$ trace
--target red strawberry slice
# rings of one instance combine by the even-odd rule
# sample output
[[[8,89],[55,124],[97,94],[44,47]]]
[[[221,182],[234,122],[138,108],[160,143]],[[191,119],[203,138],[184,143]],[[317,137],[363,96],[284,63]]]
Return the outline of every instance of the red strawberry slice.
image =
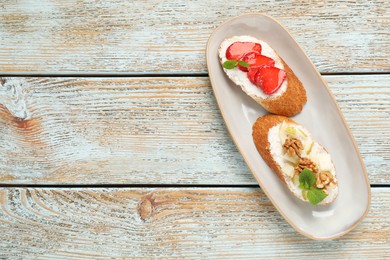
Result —
[[[256,52],[260,54],[262,49],[260,44],[259,43],[247,42],[235,42],[229,46],[226,51],[226,58],[229,60],[236,60],[236,61],[240,60],[243,56],[249,52]]]
[[[248,70],[248,71],[247,75],[249,79],[252,83],[256,85],[256,83],[255,78],[259,68],[257,67],[251,68],[251,66]]]
[[[263,90],[263,92],[269,95],[272,94],[278,90],[281,86],[286,77],[286,73],[285,71],[275,67],[261,67],[257,69],[257,72],[254,77],[255,84]]]
[[[247,63],[248,63],[251,68],[257,67],[268,66],[273,67],[275,63],[275,62],[273,59],[266,56],[264,56],[256,52],[250,52],[243,56],[242,60]],[[249,69],[238,64],[238,68],[243,71],[247,72],[248,70]]]

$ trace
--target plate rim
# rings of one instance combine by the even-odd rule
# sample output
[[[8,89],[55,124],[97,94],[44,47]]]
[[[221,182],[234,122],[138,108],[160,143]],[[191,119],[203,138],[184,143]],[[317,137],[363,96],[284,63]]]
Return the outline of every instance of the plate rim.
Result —
[[[356,142],[338,105],[334,95],[314,64],[302,48],[290,33],[282,24],[272,17],[263,13],[249,13],[233,17],[223,22],[213,30],[208,39],[205,52],[206,56],[206,60],[209,77],[216,101],[217,101],[218,107],[221,113],[227,129],[231,138],[236,146],[249,169],[252,175],[256,180],[260,186],[260,187],[277,210],[290,225],[299,233],[313,240],[331,240],[342,236],[355,228],[367,215],[370,209],[371,203],[371,189],[367,171]],[[209,55],[208,55],[212,37],[225,26],[233,21],[238,20],[244,17],[248,17],[253,16],[265,17],[278,25],[288,34],[295,44],[307,59],[326,88],[331,97],[333,104],[336,108],[350,139],[351,140],[356,154],[359,160],[367,186],[368,198],[367,206],[365,212],[348,228],[330,236],[318,237],[304,231],[285,215],[276,204],[259,178],[255,175],[253,170],[247,159],[242,153],[243,149],[232,133],[230,127],[227,123],[224,111],[221,109],[219,97],[215,93],[215,84],[213,84],[213,76],[210,67]]]

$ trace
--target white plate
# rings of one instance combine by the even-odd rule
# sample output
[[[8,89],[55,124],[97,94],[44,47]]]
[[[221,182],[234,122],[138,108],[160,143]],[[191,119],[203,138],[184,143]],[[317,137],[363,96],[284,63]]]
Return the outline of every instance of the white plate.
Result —
[[[212,87],[220,109],[228,129],[234,141],[247,164],[262,189],[290,225],[303,235],[313,239],[332,239],[342,235],[353,229],[365,216],[369,210],[370,198],[370,186],[365,168],[357,147],[333,96],[313,64],[290,34],[277,22],[270,17],[262,14],[250,14],[234,18],[224,23],[211,34],[207,47],[207,64]],[[223,40],[236,35],[250,35],[268,42],[293,70],[306,88],[308,100],[301,113],[292,118],[311,132],[313,138],[325,147],[331,155],[334,162],[339,183],[339,193],[337,199],[328,206],[313,206],[294,197],[291,193],[266,164],[257,151],[252,139],[252,125],[258,117],[267,114],[265,110],[248,96],[226,76],[219,62],[218,55],[218,47]]]

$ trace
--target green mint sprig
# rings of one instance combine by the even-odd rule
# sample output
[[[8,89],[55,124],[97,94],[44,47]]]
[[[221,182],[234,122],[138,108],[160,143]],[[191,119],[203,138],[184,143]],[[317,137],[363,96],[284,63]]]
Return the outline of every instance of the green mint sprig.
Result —
[[[239,61],[233,60],[227,60],[223,63],[223,67],[226,69],[231,69],[235,68],[238,64],[239,65],[243,67],[249,68],[250,64],[244,61],[240,60]]]
[[[301,188],[306,196],[308,200],[312,205],[316,205],[320,202],[327,196],[324,191],[315,187],[316,180],[313,172],[305,168],[301,172],[299,176],[299,188]]]
[[[305,168],[306,169],[303,169],[299,175],[299,188],[306,190],[308,190],[312,187],[313,187],[316,181],[315,177],[312,171],[309,170]]]

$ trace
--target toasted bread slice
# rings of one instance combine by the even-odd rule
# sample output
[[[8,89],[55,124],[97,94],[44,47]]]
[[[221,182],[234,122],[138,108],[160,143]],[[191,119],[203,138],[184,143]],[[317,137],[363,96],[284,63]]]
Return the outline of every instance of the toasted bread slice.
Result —
[[[282,69],[287,73],[286,77],[282,85],[275,93],[268,95],[250,81],[247,76],[247,73],[242,71],[237,67],[232,69],[224,69],[225,72],[230,79],[237,85],[241,87],[243,91],[268,111],[275,114],[287,116],[292,116],[300,112],[307,101],[306,92],[300,80],[299,80],[291,69],[284,61],[269,45],[263,41],[250,36],[235,36],[225,40],[221,44],[219,50],[219,55],[221,66],[227,60],[226,55],[226,51],[231,44],[238,41],[245,42],[252,42],[259,43],[262,47],[262,55],[272,58],[275,62],[275,67]]]
[[[266,115],[257,119],[253,126],[253,130],[252,134],[254,143],[259,153],[267,164],[286,185],[293,194],[298,198],[302,200],[313,204],[324,205],[331,203],[336,199],[338,192],[338,185],[336,176],[335,167],[329,154],[323,147],[312,139],[310,133],[302,126],[287,117],[275,115]],[[310,187],[304,188],[300,187],[302,169],[310,170],[316,182]],[[313,203],[312,196],[313,192],[322,192],[327,196],[319,201]],[[309,195],[308,190],[312,190]]]

